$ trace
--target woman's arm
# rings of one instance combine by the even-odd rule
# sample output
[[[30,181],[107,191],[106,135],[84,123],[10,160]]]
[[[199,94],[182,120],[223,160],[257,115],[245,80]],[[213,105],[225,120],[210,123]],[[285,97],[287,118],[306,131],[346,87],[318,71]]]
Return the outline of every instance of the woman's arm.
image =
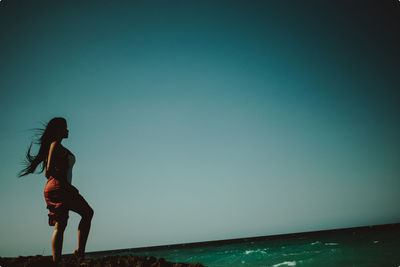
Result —
[[[53,141],[50,146],[47,161],[47,165],[45,171],[45,175],[47,178],[49,177],[48,172],[54,164],[54,159],[59,152],[60,150],[60,146],[58,142],[57,141]]]

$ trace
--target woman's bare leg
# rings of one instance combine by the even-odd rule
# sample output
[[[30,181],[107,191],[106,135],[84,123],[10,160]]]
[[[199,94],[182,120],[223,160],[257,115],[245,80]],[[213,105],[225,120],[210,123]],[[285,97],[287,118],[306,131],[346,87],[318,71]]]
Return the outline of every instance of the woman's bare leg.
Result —
[[[85,250],[88,237],[91,225],[91,221],[94,213],[93,210],[83,198],[84,197],[80,197],[74,200],[74,204],[70,207],[71,210],[77,213],[82,217],[78,227],[78,249],[74,251],[75,252],[73,253],[82,258],[84,258]]]
[[[56,264],[57,263],[60,261],[62,253],[63,237],[65,228],[66,228],[67,223],[66,221],[64,222],[56,222],[55,224],[54,231],[52,237],[52,244],[53,256],[53,260]]]
[[[79,253],[83,256],[85,252],[86,246],[87,241],[91,225],[91,221],[93,216],[93,210],[92,212],[88,211],[90,212],[83,214],[80,223],[78,227],[78,249]]]

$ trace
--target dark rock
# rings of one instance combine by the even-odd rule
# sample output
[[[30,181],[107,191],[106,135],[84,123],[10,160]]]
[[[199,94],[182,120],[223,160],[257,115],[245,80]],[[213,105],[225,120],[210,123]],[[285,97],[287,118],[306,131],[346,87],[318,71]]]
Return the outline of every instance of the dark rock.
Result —
[[[156,258],[152,256],[134,256],[126,255],[124,256],[106,256],[102,258],[92,258],[86,259],[79,263],[75,259],[73,256],[63,256],[58,266],[57,267],[116,267],[114,266],[123,267],[205,267],[199,263],[193,264],[167,262],[164,258]],[[20,256],[15,258],[0,258],[0,267],[56,267],[56,266],[53,262],[51,256],[47,256],[35,255],[36,256],[24,257]]]

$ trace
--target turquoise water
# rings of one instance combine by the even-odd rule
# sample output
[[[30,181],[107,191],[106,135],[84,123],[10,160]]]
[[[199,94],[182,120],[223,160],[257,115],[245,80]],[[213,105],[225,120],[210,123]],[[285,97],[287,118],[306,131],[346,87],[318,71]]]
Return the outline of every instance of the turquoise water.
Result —
[[[214,267],[225,266],[269,266],[273,267],[288,266],[400,266],[400,226],[383,229],[359,229],[335,232],[312,233],[295,236],[272,237],[261,240],[251,240],[228,244],[210,245],[203,245],[194,247],[165,248],[146,251],[136,251],[128,250],[124,251],[103,253],[96,256],[113,255],[141,255],[162,257],[169,261],[178,262],[194,263],[199,262],[206,266]]]

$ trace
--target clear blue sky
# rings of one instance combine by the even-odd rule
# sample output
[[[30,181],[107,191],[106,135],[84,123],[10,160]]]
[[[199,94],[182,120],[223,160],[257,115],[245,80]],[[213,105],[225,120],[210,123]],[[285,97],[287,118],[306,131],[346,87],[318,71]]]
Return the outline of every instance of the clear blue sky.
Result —
[[[0,155],[1,199],[0,256],[51,254],[51,237],[53,229],[47,225],[47,211],[43,195],[46,179],[43,174],[31,175],[20,179],[16,177],[33,132],[28,130],[60,115],[67,119],[71,137],[62,143],[75,154],[77,160],[73,173],[73,183],[96,211],[86,250],[93,251],[245,237],[400,222],[400,99],[399,86],[400,38],[400,3],[396,1],[162,1],[19,1],[3,0],[0,4]],[[64,240],[64,253],[71,253],[76,246],[79,216],[71,212]]]

